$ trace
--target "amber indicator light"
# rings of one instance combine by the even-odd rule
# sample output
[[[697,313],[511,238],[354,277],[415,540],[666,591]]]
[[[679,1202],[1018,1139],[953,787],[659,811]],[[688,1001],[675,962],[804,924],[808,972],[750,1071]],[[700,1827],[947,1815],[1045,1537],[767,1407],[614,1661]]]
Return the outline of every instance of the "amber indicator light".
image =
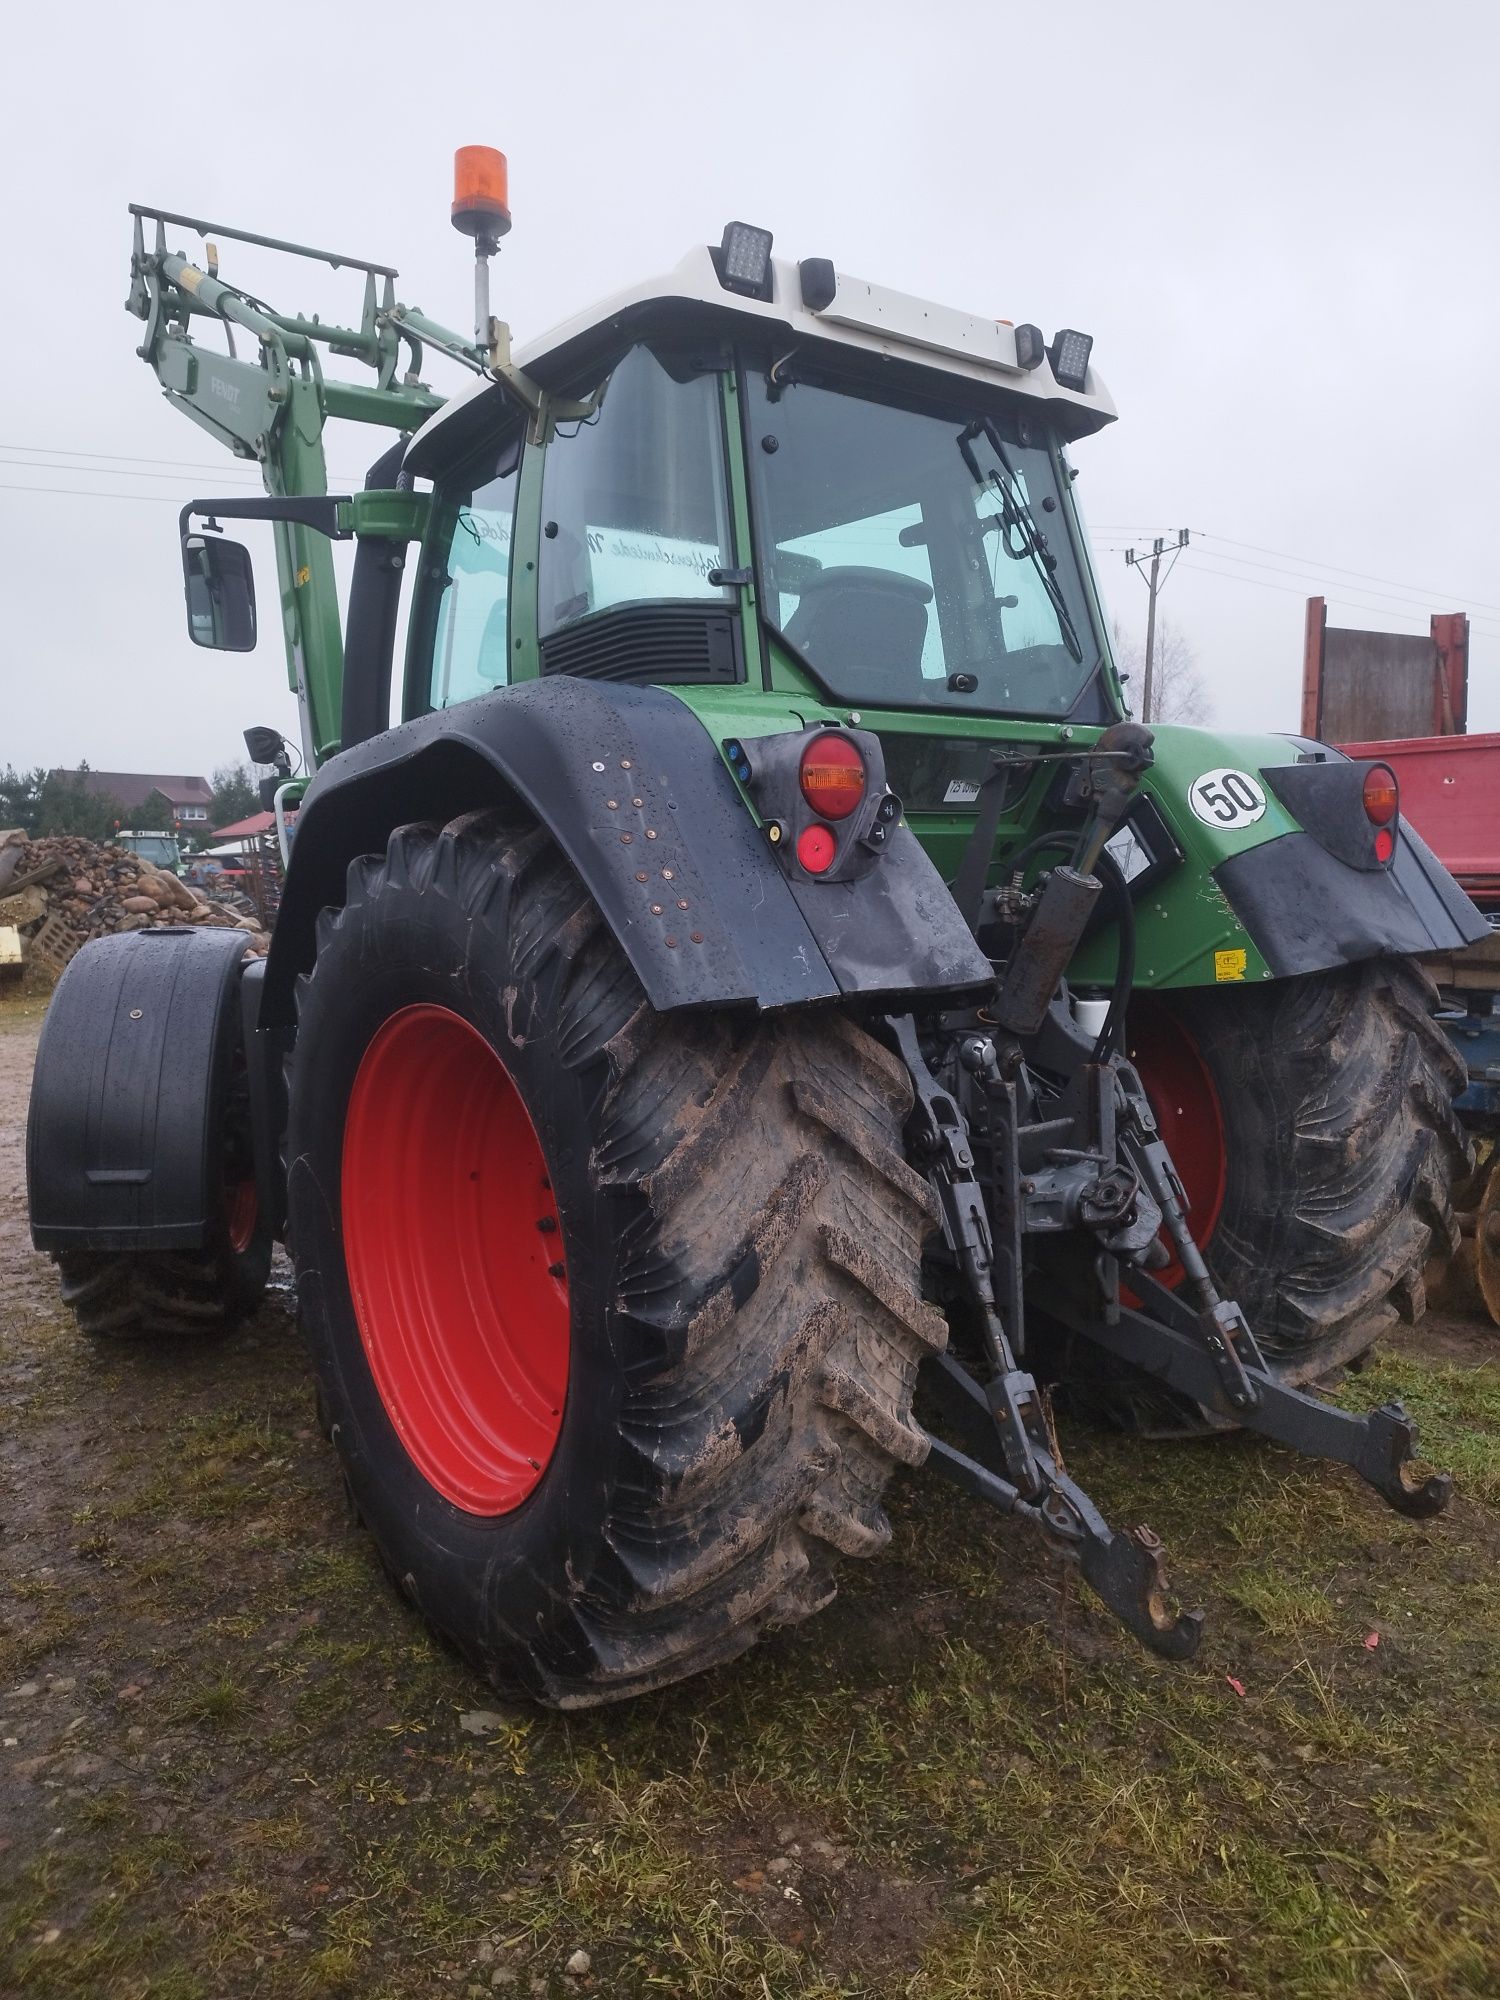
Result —
[[[826,819],[843,820],[856,810],[864,798],[867,782],[866,767],[857,746],[846,737],[832,732],[819,734],[805,749],[800,762],[799,781],[803,797],[811,808]]]
[[[1399,802],[1399,792],[1396,776],[1389,766],[1378,764],[1370,768],[1363,781],[1362,800],[1365,813],[1369,821],[1377,827],[1386,827],[1396,818]]]

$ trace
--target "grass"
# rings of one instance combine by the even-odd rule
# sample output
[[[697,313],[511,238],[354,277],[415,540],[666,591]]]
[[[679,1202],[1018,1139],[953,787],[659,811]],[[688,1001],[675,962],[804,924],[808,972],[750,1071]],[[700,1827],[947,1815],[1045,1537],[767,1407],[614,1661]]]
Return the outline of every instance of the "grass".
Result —
[[[169,1759],[123,1757],[102,1788],[54,1805],[77,1835],[12,1870],[0,1966],[30,1991],[410,1995],[490,1986],[496,1970],[555,1995],[586,1990],[562,1968],[581,1944],[594,1964],[589,1991],[702,1997],[1128,2000],[1156,1994],[1492,1995],[1500,1936],[1499,1614],[1491,1581],[1497,1523],[1484,1502],[1465,1498],[1440,1524],[1402,1523],[1347,1480],[1247,1442],[1171,1452],[1092,1432],[1071,1442],[1070,1461],[1121,1519],[1140,1503],[1173,1538],[1176,1573],[1210,1600],[1213,1622],[1198,1662],[1166,1667],[1137,1651],[1073,1590],[1064,1673],[1058,1575],[1022,1532],[914,1479],[896,1489],[896,1544],[885,1562],[857,1568],[830,1614],[694,1686],[602,1714],[567,1718],[510,1708],[484,1737],[459,1730],[458,1713],[494,1702],[409,1619],[338,1512],[321,1447],[298,1441],[278,1373],[258,1414],[240,1401],[166,1423],[115,1506],[115,1533],[173,1537],[179,1559],[150,1586],[157,1613],[144,1694],[128,1710]],[[1464,1455],[1482,1492],[1500,1469],[1495,1370],[1461,1371],[1397,1357],[1359,1392],[1403,1395],[1424,1420],[1436,1457]],[[290,1454],[275,1499],[289,1525],[285,1543],[245,1553],[247,1502],[271,1457]],[[110,1569],[90,1651],[140,1650],[130,1576]]]
[[[1500,1369],[1389,1354],[1348,1388],[1362,1405],[1399,1395],[1422,1423],[1424,1450],[1457,1473],[1461,1496],[1438,1522],[1400,1520],[1351,1478],[1246,1438],[1173,1449],[1093,1431],[1064,1431],[1070,1465],[1115,1521],[1149,1520],[1167,1540],[1180,1596],[1210,1612],[1200,1658],[1169,1666],[1136,1649],[1014,1524],[919,1476],[893,1488],[893,1546],[874,1564],[852,1564],[829,1612],[688,1687],[593,1715],[553,1716],[498,1700],[433,1641],[389,1586],[345,1513],[332,1456],[317,1435],[298,1341],[279,1303],[221,1349],[176,1360],[82,1348],[40,1286],[12,1295],[0,1344],[0,1515],[0,1818],[0,1993],[162,2000],[503,1993],[783,2000],[1142,2000],[1227,1994],[1281,2000],[1494,2000],[1500,1952]],[[479,1707],[500,1719],[476,1737],[458,1719]],[[579,1947],[592,1959],[586,1980],[564,1971]]]

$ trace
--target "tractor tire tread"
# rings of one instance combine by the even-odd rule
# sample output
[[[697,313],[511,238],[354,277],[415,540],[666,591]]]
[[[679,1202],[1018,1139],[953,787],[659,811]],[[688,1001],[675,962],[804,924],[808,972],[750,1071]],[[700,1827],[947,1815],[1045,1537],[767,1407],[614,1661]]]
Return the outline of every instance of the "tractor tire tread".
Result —
[[[248,1278],[232,1256],[205,1249],[153,1253],[65,1252],[56,1256],[62,1298],[83,1333],[92,1338],[127,1341],[148,1339],[191,1340],[230,1331],[257,1308],[264,1282]]]
[[[328,913],[323,935],[331,939],[357,903],[395,880],[434,888],[478,921],[502,910],[513,969],[556,996],[555,1039],[562,1062],[602,1075],[591,1164],[595,1185],[619,1193],[629,1217],[618,1251],[616,1311],[630,1331],[619,1435],[628,1468],[614,1489],[604,1531],[608,1587],[585,1580],[573,1595],[566,1649],[541,1638],[498,1656],[473,1633],[446,1622],[442,1593],[407,1573],[397,1580],[430,1621],[495,1684],[521,1687],[557,1707],[581,1707],[639,1694],[735,1657],[766,1631],[802,1619],[833,1596],[836,1557],[874,1552],[890,1538],[880,1496],[896,1465],[920,1463],[928,1443],[911,1418],[919,1362],[947,1339],[944,1319],[921,1298],[921,1257],[937,1216],[929,1187],[901,1157],[911,1086],[897,1058],[844,1015],[803,1013],[776,1020],[711,1012],[657,1015],[583,884],[546,834],[484,812],[448,824],[397,829],[384,859],[350,866],[346,911]]]
[[[1438,995],[1420,966],[1409,960],[1382,959],[1264,989],[1254,1011],[1212,994],[1193,1026],[1209,1021],[1230,1074],[1291,1136],[1276,1173],[1224,1211],[1208,1252],[1217,1278],[1244,1306],[1257,1337],[1283,1378],[1294,1383],[1327,1379],[1364,1353],[1396,1319],[1416,1321],[1425,1309],[1423,1266],[1458,1246],[1452,1191],[1471,1171],[1471,1151],[1452,1104],[1465,1079],[1460,1059],[1433,1016]]]

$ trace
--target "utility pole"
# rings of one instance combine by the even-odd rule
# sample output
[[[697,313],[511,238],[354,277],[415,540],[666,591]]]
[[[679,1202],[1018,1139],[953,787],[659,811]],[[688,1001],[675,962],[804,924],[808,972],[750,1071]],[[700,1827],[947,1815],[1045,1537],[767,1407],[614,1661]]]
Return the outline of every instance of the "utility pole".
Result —
[[[1141,721],[1148,724],[1152,718],[1153,674],[1157,596],[1174,567],[1179,553],[1189,544],[1190,531],[1184,528],[1177,531],[1177,539],[1171,550],[1172,559],[1164,576],[1160,575],[1162,559],[1167,550],[1165,538],[1155,538],[1149,557],[1131,547],[1125,553],[1126,565],[1136,568],[1148,588],[1148,613],[1141,706]],[[1149,577],[1142,567],[1149,559]]]

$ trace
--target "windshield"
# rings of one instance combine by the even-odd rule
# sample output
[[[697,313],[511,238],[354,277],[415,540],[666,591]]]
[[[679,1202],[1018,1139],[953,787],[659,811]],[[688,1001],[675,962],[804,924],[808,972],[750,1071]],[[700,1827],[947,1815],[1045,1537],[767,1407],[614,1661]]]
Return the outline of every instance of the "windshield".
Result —
[[[141,858],[159,864],[175,866],[179,859],[179,851],[175,838],[159,835],[127,835],[121,836],[121,844]]]
[[[755,483],[763,597],[768,617],[835,697],[855,702],[1048,716],[1068,714],[1100,663],[1100,650],[1059,495],[1056,465],[1043,426],[1026,413],[984,418],[903,408],[795,379],[771,389],[763,372],[751,371],[748,384],[749,448]]]

